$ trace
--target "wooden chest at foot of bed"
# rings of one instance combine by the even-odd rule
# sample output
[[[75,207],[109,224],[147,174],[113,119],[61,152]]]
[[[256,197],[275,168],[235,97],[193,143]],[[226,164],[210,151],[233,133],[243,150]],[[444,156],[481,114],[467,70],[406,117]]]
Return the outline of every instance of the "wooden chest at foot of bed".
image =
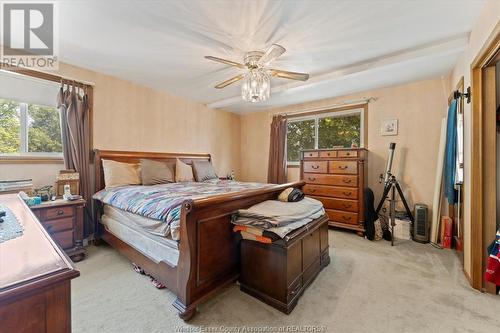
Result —
[[[330,263],[328,237],[328,216],[324,216],[293,232],[288,242],[283,240],[272,244],[268,244],[242,239],[241,246],[240,289],[266,303],[287,314],[293,310],[304,291],[312,282],[321,270]]]

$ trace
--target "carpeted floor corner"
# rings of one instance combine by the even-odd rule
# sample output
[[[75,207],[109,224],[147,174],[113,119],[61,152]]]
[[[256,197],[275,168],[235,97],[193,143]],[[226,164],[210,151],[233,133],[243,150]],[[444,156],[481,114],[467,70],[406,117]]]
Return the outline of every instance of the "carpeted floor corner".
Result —
[[[292,313],[286,315],[240,291],[237,285],[226,288],[222,293],[199,307],[197,315],[188,323],[182,322],[172,304],[176,297],[167,290],[156,290],[147,278],[134,272],[128,260],[108,246],[88,247],[88,258],[76,265],[82,276],[72,281],[72,323],[74,332],[159,332],[228,331],[245,326],[256,331],[294,325],[300,325],[302,329],[318,329],[330,332],[491,332],[498,331],[500,296],[483,294],[470,288],[465,278],[459,261],[453,251],[436,249],[431,246],[408,241],[398,241],[394,248],[386,241],[370,242],[352,233],[330,230],[330,248],[331,264],[321,273],[307,290]]]

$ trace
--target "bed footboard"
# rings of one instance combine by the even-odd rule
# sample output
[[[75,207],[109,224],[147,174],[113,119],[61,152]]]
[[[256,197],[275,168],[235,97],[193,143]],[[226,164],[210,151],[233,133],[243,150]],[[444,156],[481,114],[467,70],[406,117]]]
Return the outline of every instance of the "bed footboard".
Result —
[[[180,255],[177,270],[177,298],[174,304],[181,318],[188,320],[195,314],[197,305],[236,280],[239,274],[239,254],[238,246],[239,236],[232,232],[231,215],[239,209],[243,209],[266,200],[275,199],[284,188],[291,187],[301,188],[304,184],[303,182],[292,183],[277,185],[267,188],[191,201],[187,201],[182,208],[180,226]]]

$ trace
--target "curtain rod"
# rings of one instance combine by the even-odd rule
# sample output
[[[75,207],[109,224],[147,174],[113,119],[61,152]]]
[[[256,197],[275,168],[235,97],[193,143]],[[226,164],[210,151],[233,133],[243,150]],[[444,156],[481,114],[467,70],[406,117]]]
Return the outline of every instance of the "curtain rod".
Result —
[[[271,116],[277,115],[290,116],[294,116],[302,114],[306,114],[314,112],[320,112],[342,107],[354,106],[359,105],[366,104],[372,101],[376,101],[378,99],[375,97],[367,97],[369,98],[365,98],[357,100],[350,100],[339,103],[333,104],[325,107],[308,109],[296,111],[288,112],[282,112],[271,114]]]
[[[16,67],[14,68],[10,67],[5,69],[0,63],[0,70],[20,75],[28,76],[40,79],[61,83],[61,81],[65,81],[65,83],[74,83],[78,85],[85,86],[91,86],[92,88],[96,83],[83,81],[78,79],[67,77],[62,76],[41,71],[37,71],[20,67]]]

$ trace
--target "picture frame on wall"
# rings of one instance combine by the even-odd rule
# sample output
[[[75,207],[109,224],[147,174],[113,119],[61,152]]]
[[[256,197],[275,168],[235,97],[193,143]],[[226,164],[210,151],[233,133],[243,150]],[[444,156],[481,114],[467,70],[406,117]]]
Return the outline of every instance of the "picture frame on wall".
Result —
[[[382,136],[393,136],[398,135],[398,119],[386,119],[381,121],[381,127],[380,131]]]

